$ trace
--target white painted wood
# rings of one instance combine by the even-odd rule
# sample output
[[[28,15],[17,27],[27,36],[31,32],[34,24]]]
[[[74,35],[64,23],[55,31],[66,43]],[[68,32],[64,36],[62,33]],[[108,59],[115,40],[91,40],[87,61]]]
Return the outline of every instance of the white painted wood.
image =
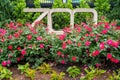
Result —
[[[70,14],[70,21],[71,29],[75,28],[74,27],[74,14],[78,12],[88,12],[93,13],[94,17],[93,15],[93,21],[96,25],[97,23],[98,15],[96,10],[95,9],[87,8],[77,8],[73,10],[66,8],[55,8],[51,9],[45,8],[26,8],[22,11],[27,12],[45,12],[39,16],[32,24],[32,28],[33,27],[35,26],[35,22],[38,21],[42,20],[47,14],[47,24],[49,31],[49,33],[56,33],[58,35],[63,34],[63,31],[57,31],[52,28],[52,13],[59,12],[66,12]]]
[[[22,10],[25,12],[45,12],[51,10],[48,8],[26,8]]]
[[[36,22],[39,21],[41,21],[48,13],[48,11],[47,11],[43,13],[32,23],[32,27],[34,27]]]

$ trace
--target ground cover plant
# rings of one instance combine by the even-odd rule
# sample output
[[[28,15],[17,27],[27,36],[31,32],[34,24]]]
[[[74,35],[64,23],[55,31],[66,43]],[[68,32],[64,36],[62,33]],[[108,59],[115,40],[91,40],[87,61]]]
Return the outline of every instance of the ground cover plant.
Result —
[[[80,80],[92,80],[104,73],[107,71],[96,68],[92,67],[94,66],[89,66],[89,67],[85,69],[86,75],[80,78]]]
[[[0,79],[12,79],[12,72],[8,69],[0,65]]]
[[[80,69],[75,66],[71,66],[73,67],[69,67],[67,70],[68,73],[70,77],[75,78],[76,77],[81,73]]]

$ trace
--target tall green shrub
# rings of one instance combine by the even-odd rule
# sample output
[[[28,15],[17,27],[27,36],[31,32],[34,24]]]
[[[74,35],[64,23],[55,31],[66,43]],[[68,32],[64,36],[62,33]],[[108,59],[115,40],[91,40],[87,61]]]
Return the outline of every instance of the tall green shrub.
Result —
[[[80,24],[82,22],[87,22],[91,21],[92,17],[93,16],[89,13],[76,13],[75,16],[75,21],[74,19],[75,23],[79,23]],[[80,6],[76,7],[79,8],[90,8],[87,2],[87,0],[81,0],[80,2]]]
[[[8,19],[12,19],[12,15],[11,15],[13,10],[13,6],[11,5],[11,1],[9,0],[0,0],[0,27],[2,27],[5,22],[6,24],[6,22],[10,20]]]
[[[26,6],[25,0],[15,0],[11,2],[13,3],[12,4],[14,7],[13,13],[11,13],[15,16],[13,16],[16,21],[24,23],[30,21],[28,22],[33,22],[39,15],[41,13],[27,13],[23,12],[23,9],[27,7]],[[34,1],[35,7],[39,8],[38,7],[41,7],[39,6],[38,6],[39,0],[36,0]],[[19,14],[19,15],[18,16],[18,14]]]
[[[64,27],[69,25],[70,24],[69,20],[70,22],[70,17],[69,13],[64,13],[60,12],[62,13],[55,13],[52,15],[53,23],[53,28],[57,30],[59,29],[63,29]],[[54,0],[53,7],[54,8],[68,8],[72,9],[72,7],[71,0],[67,0],[69,1],[67,3],[63,3],[62,0]]]
[[[106,16],[110,9],[110,7],[109,0],[95,0],[94,6],[95,4],[95,9],[97,10],[99,17],[105,15]]]
[[[120,0],[114,0],[114,5],[112,9],[108,15],[108,16],[110,20],[117,19],[118,21],[118,25],[120,25]]]

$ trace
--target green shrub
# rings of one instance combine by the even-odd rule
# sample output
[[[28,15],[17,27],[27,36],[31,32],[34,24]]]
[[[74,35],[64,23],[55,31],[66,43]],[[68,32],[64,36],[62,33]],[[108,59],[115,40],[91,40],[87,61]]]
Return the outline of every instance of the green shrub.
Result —
[[[118,22],[117,25],[120,26],[120,14],[119,16],[120,12],[120,9],[119,11],[120,7],[119,4],[120,6],[120,0],[115,0],[113,1],[115,2],[111,1],[113,3],[113,7],[110,11],[107,16],[110,20],[116,20],[117,18]]]
[[[69,20],[70,22],[70,17],[69,13],[66,13],[62,12],[64,13],[61,12],[59,13],[53,13],[52,17],[53,23],[53,28],[57,30],[62,29],[70,24],[70,23]],[[72,7],[71,0],[67,0],[69,1],[67,3],[63,3],[62,0],[57,1],[59,0],[54,0],[53,7],[54,8],[68,8],[72,9]]]
[[[2,26],[7,22],[8,22],[13,19],[12,15],[13,16],[12,14],[13,10],[13,5],[12,7],[11,2],[10,0],[1,0],[0,3],[0,27],[4,27]]]
[[[105,16],[107,16],[107,12],[108,14],[110,10],[110,7],[109,0],[95,0],[94,6],[95,4],[95,9],[97,10],[99,17],[99,18],[104,15]]]
[[[12,17],[18,22],[22,22],[23,23],[28,22],[32,22],[41,14],[39,13],[32,13],[28,12],[30,13],[23,12],[23,9],[27,7],[26,6],[25,0],[14,0],[16,1],[12,1],[12,6],[14,6],[14,9],[12,13],[13,16]],[[37,8],[41,6],[39,5],[38,7],[39,0],[35,0],[34,3],[36,8],[37,6]],[[19,15],[18,16],[18,14],[19,14]]]
[[[86,13],[82,12],[84,13],[76,13],[75,15],[75,19],[74,20],[75,24],[81,24],[81,22],[85,22],[88,23],[92,22],[93,15],[90,13]],[[87,2],[87,0],[80,0],[80,6],[76,7],[79,8],[90,8]]]
[[[91,64],[93,65],[97,63],[103,63],[103,61],[108,61],[108,60],[116,64],[119,63],[120,57],[119,53],[120,49],[120,45],[119,41],[120,35],[120,30],[116,30],[116,26],[112,23],[104,22],[100,22],[96,25],[88,25],[84,23],[80,24],[81,25],[75,24],[74,29],[67,28],[67,27],[63,29],[64,33],[65,34],[57,35],[53,34],[55,33],[50,34],[46,33],[48,32],[48,30],[43,23],[38,21],[35,27],[31,27],[31,25],[27,23],[26,26],[19,23],[16,23],[12,22],[8,24],[5,25],[8,27],[0,28],[0,54],[1,52],[0,59],[0,63],[6,63],[2,66],[4,66],[10,65],[12,63],[17,63],[22,60],[32,63],[35,67],[39,66],[44,60],[51,60],[57,62],[61,62],[59,63],[65,64],[68,62],[81,62],[85,64]],[[9,60],[12,62],[9,64],[8,63]]]

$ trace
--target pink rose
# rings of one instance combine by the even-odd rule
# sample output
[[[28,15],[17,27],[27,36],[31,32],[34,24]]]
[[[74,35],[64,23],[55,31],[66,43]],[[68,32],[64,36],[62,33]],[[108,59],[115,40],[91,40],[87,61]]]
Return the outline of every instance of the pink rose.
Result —
[[[5,61],[3,61],[2,64],[2,66],[6,67],[7,66],[7,62]]]
[[[90,46],[91,42],[90,44],[90,41],[86,41],[85,44],[86,46]]]

